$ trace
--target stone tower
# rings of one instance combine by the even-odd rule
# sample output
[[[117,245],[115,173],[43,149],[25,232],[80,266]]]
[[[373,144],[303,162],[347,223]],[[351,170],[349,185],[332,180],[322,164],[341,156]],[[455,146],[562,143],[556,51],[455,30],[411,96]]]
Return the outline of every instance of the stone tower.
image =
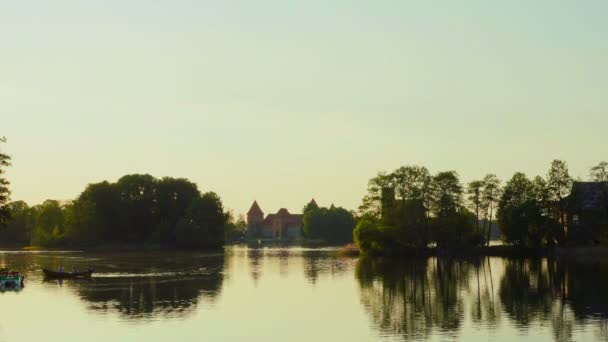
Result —
[[[257,201],[254,201],[251,207],[247,213],[247,234],[250,236],[257,236],[261,233],[260,231],[264,218],[264,214],[263,212],[257,203]]]

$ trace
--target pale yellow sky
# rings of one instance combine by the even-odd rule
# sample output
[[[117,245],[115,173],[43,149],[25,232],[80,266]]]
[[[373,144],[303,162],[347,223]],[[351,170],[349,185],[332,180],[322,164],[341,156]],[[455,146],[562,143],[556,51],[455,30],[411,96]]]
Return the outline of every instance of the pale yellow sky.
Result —
[[[543,175],[551,159],[566,159],[574,176],[586,177],[589,166],[608,158],[605,129],[608,124],[608,24],[604,17],[608,9],[606,1],[493,1],[306,1],[224,2],[190,1],[5,1],[0,6],[0,135],[10,139],[3,149],[14,157],[9,174],[14,198],[37,204],[47,198],[74,199],[87,183],[115,179],[125,174],[138,172],[161,176],[188,177],[203,189],[217,191],[228,207],[242,214],[256,198],[266,213],[285,207],[296,213],[313,196],[322,205],[336,204],[355,209],[364,193],[367,180],[381,170],[405,164],[423,164],[434,172],[453,168],[467,181],[492,171],[505,180],[516,171]]]

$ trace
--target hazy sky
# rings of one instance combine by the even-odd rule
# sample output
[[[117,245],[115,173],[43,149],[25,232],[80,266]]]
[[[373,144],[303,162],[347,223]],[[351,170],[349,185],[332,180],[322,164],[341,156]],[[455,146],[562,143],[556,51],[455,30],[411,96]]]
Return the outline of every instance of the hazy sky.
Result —
[[[37,203],[47,198],[66,199],[75,198],[87,183],[115,179],[127,173],[187,177],[203,189],[217,191],[227,207],[244,213],[255,198],[266,213],[284,207],[296,212],[314,196],[321,205],[335,204],[356,209],[365,191],[367,180],[381,170],[389,170],[404,164],[421,164],[433,171],[455,169],[465,182],[491,171],[505,179],[520,170],[530,174],[545,174],[551,158],[565,159],[574,175],[586,178],[588,167],[608,157],[608,1],[403,1],[286,1],[177,1],[90,1],[19,1],[0,1],[0,135],[9,139],[2,149],[13,156],[14,166],[8,171],[14,198]]]

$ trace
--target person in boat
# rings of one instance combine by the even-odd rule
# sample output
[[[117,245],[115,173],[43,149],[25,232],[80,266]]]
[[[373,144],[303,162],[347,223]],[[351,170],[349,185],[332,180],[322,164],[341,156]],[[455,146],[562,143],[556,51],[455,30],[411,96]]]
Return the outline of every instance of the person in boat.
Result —
[[[58,273],[63,273],[64,271],[63,266],[61,263],[58,268],[58,272],[57,270]]]
[[[72,273],[78,273],[79,271],[79,269],[75,266],[73,266],[72,269]]]

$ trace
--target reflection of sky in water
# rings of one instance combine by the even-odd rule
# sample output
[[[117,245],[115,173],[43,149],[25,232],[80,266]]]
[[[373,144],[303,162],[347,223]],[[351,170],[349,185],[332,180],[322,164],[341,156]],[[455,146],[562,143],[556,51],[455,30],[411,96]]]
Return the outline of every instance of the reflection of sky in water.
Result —
[[[193,340],[304,341],[447,340],[510,341],[517,339],[540,341],[565,340],[605,340],[608,335],[605,318],[608,311],[608,298],[602,294],[608,283],[608,267],[598,263],[571,265],[543,260],[508,260],[492,257],[474,261],[418,260],[392,260],[338,257],[336,249],[286,248],[249,249],[245,247],[234,247],[221,254],[153,252],[147,253],[0,253],[0,265],[25,270],[27,286],[20,292],[0,292],[0,304],[11,312],[0,316],[0,341],[25,341],[54,338],[61,333],[63,341],[140,341]],[[40,267],[55,268],[60,262],[68,269],[74,265],[82,269],[92,265],[98,273],[91,281],[43,281]]]

